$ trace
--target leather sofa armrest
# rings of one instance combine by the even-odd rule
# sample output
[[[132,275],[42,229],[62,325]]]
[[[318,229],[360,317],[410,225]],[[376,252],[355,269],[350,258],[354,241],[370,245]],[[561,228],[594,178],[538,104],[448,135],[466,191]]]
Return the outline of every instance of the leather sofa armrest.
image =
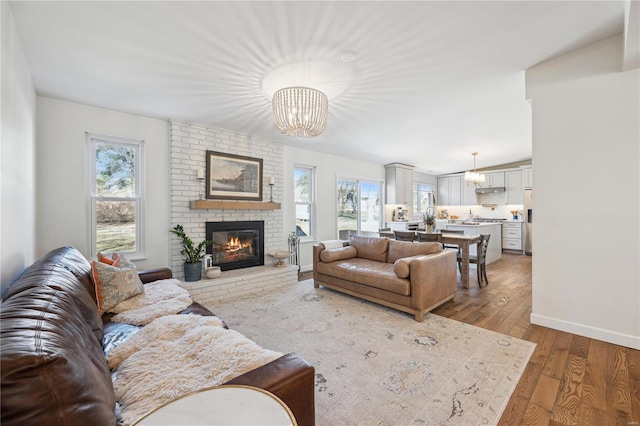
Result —
[[[456,252],[452,250],[444,250],[438,253],[427,255],[422,259],[413,260],[410,265],[410,272],[412,308],[421,310],[446,297],[456,292],[457,288],[457,281]]]
[[[143,283],[148,283],[163,279],[167,279],[172,278],[172,271],[168,268],[164,267],[162,268],[158,268],[140,271],[139,270],[138,274],[140,278]]]
[[[256,387],[271,392],[282,400],[289,408],[293,414],[299,426],[314,426],[315,422],[315,369],[303,359],[296,354],[290,353],[279,358],[265,365],[241,375],[223,384],[245,385]]]

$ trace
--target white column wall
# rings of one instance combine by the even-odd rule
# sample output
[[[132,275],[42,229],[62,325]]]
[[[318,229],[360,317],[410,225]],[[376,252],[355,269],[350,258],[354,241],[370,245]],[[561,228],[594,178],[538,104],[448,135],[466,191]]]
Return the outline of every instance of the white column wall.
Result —
[[[638,68],[621,73],[622,38],[614,37],[531,68],[526,73],[527,96],[533,100],[533,167],[535,178],[533,193],[533,302],[531,322],[537,324],[633,348],[640,349],[640,214],[640,150],[640,93]]]
[[[89,259],[89,211],[87,199],[86,154],[86,132],[104,135],[144,140],[146,161],[145,168],[146,176],[145,259],[134,260],[139,270],[167,266],[169,262],[169,133],[167,121],[130,114],[44,97],[37,97],[37,243],[36,248],[38,257],[57,247],[69,245],[73,246]]]
[[[0,136],[0,277],[3,290],[28,266],[35,260],[35,223],[36,219],[35,148],[36,94],[8,2],[2,0],[0,7],[1,64],[0,73],[1,82],[0,121],[1,125]]]

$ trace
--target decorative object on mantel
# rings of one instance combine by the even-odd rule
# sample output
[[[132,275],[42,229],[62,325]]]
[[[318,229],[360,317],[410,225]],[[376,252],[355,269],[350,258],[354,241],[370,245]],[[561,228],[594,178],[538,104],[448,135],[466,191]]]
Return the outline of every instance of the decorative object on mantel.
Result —
[[[274,266],[277,267],[281,267],[286,265],[284,261],[286,259],[292,256],[294,253],[290,251],[279,250],[279,251],[270,252],[266,253],[271,257],[272,257],[278,260],[277,261]]]
[[[326,95],[318,90],[306,87],[288,87],[279,90],[274,93],[272,100],[273,113],[275,126],[280,133],[288,136],[308,138],[318,136],[325,130],[328,111],[328,99]]]
[[[205,240],[196,245],[191,238],[187,236],[182,225],[178,224],[169,231],[181,239],[183,249],[180,251],[183,256],[185,281],[189,282],[200,280],[202,272],[202,259],[204,256],[204,249],[213,242]]]
[[[473,172],[469,171],[465,172],[464,178],[465,182],[472,183],[476,186],[481,186],[480,184],[485,182],[485,175],[476,172],[476,157],[478,154],[477,152],[473,152],[472,155],[474,159]]]
[[[204,193],[202,190],[202,183],[205,179],[205,173],[204,169],[198,167],[197,172],[197,179],[199,182],[199,199],[204,199]]]
[[[206,199],[225,199],[262,201],[262,192],[263,180],[262,176],[263,164],[263,159],[230,154],[206,150]]]
[[[213,209],[226,210],[278,210],[282,207],[280,203],[244,201],[233,201],[211,200],[194,200],[190,202],[190,209],[203,210]]]
[[[269,183],[268,183],[270,187],[270,203],[273,203],[273,187],[275,183],[274,181],[274,177],[272,175],[269,179]]]

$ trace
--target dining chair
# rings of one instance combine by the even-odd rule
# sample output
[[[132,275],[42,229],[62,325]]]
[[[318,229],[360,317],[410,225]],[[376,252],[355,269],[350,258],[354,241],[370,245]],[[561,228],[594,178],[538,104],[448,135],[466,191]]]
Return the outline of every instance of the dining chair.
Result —
[[[413,231],[394,231],[395,239],[399,241],[414,241],[415,239],[415,232]]]
[[[469,255],[469,264],[477,264],[477,278],[479,287],[483,287],[489,284],[488,279],[486,273],[486,256],[489,240],[491,235],[487,234],[480,234],[481,239],[478,244],[477,255]],[[458,254],[457,258],[458,264],[458,268],[462,274],[461,261],[462,263],[462,258],[461,254]]]
[[[449,243],[447,244],[443,244],[443,248],[446,249],[452,249],[457,250],[459,257],[461,254],[461,250],[459,246],[459,245]],[[462,235],[464,234],[464,230],[440,230],[440,232],[454,234],[458,234]]]
[[[434,233],[418,232],[416,233],[418,242],[441,242],[442,238],[442,234],[440,233]]]
[[[395,239],[395,235],[394,232],[389,229],[391,228],[383,228],[378,231],[380,237],[387,237],[391,239]]]

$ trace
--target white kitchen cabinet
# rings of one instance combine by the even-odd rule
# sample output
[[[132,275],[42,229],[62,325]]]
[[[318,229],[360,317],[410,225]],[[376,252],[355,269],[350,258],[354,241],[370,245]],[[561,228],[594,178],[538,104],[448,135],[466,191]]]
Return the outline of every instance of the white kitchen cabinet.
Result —
[[[522,230],[522,222],[517,222],[503,222],[502,227],[502,250],[514,250],[522,252],[523,251]]]
[[[485,182],[481,185],[484,187],[505,187],[505,172],[490,172],[488,173],[483,173],[485,177]]]
[[[439,206],[458,206],[462,205],[462,195],[463,175],[455,175],[457,176],[439,177],[438,180],[438,198],[437,202]]]
[[[531,166],[521,166],[523,173],[524,189],[533,189],[533,171]]]
[[[411,215],[413,208],[413,166],[397,163],[385,165],[386,187],[386,203],[391,204],[402,205]]]
[[[465,182],[463,176],[462,181],[462,201],[461,205],[466,206],[474,206],[479,204],[477,200],[477,195],[475,191],[476,187],[473,183],[469,182]]]
[[[522,205],[524,202],[524,196],[523,173],[521,170],[516,170],[514,171],[508,171],[504,173],[505,177],[506,204],[511,205]]]

